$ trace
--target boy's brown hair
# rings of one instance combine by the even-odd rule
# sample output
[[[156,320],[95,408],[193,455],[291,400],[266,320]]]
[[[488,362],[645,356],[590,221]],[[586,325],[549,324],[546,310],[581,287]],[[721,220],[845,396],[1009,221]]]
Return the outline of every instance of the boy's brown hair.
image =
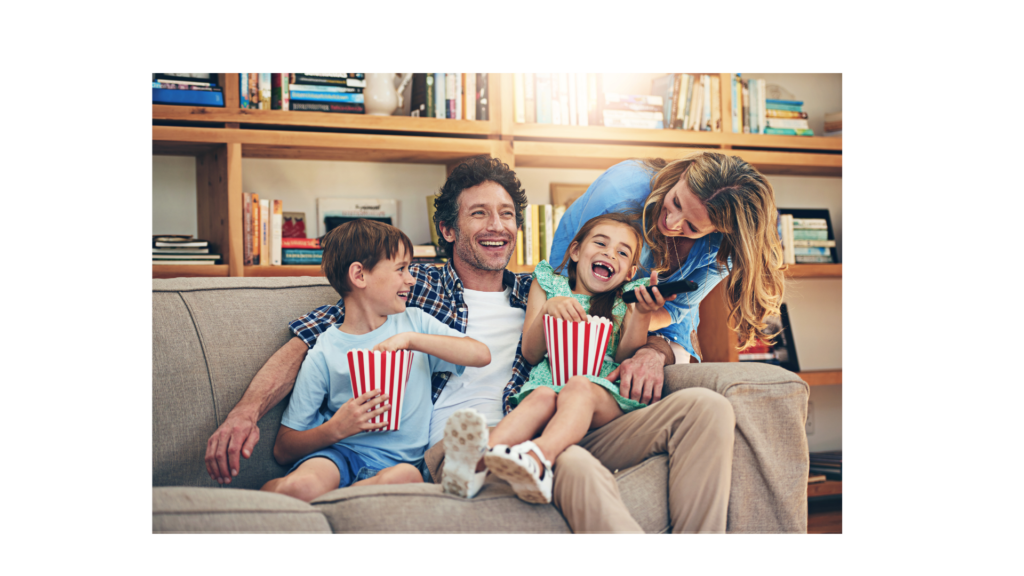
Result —
[[[348,283],[348,272],[351,265],[356,262],[360,262],[365,270],[371,271],[379,261],[393,258],[400,253],[399,246],[404,245],[406,253],[411,257],[413,250],[411,241],[407,235],[396,227],[377,221],[366,219],[357,219],[345,223],[335,228],[323,237],[321,244],[323,250],[322,269],[330,284],[340,295],[344,296],[353,289]]]

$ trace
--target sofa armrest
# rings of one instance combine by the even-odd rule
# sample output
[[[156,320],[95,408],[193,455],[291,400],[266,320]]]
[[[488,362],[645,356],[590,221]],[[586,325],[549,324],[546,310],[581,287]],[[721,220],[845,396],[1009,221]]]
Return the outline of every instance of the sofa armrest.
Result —
[[[154,487],[153,492],[153,533],[332,533],[324,515],[309,504],[285,495],[244,489],[187,487]]]
[[[758,363],[703,363],[666,366],[663,396],[684,388],[701,387],[708,388],[723,395],[731,402],[736,418],[736,433],[727,526],[729,533],[805,533],[807,528],[807,484],[809,461],[808,444],[805,430],[809,386],[795,374],[776,366]]]

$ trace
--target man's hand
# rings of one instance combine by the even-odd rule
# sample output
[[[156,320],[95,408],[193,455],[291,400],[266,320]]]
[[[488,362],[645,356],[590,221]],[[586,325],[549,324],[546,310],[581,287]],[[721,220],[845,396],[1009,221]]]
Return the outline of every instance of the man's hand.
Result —
[[[229,484],[232,478],[238,474],[239,468],[239,454],[247,459],[251,456],[254,447],[259,439],[259,430],[256,417],[250,418],[232,412],[209,439],[205,459],[207,471],[214,480],[221,484]]]
[[[661,399],[664,376],[665,359],[663,353],[647,347],[638,350],[634,356],[622,362],[619,367],[606,377],[611,383],[620,380],[620,394],[624,397],[649,405]]]
[[[359,433],[379,429],[387,426],[387,422],[371,423],[370,420],[383,413],[390,407],[387,394],[380,394],[380,391],[375,389],[351,399],[339,408],[327,423],[336,442]],[[377,408],[372,408],[380,404]]]

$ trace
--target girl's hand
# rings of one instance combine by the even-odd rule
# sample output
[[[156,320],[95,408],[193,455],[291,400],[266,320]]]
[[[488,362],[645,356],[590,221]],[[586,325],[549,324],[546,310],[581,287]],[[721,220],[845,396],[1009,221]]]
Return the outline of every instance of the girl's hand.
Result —
[[[416,333],[410,332],[397,334],[374,346],[373,351],[385,351],[390,352],[400,350],[413,349],[413,338]]]
[[[575,299],[571,297],[554,297],[547,300],[544,306],[543,313],[551,316],[555,318],[569,321],[580,322],[586,321],[587,315],[581,304]]]
[[[650,281],[650,285],[655,296],[651,296],[646,288],[642,286],[637,287],[634,291],[637,298],[637,303],[633,304],[635,313],[645,315],[653,314],[663,307],[666,301],[656,288],[658,281],[657,273],[656,271],[651,274]],[[674,299],[677,295],[671,295],[668,300]]]

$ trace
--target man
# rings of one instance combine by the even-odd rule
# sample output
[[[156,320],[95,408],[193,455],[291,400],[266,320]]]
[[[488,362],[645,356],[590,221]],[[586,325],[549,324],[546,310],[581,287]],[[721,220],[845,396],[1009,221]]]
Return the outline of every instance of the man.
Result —
[[[447,324],[489,345],[492,361],[488,367],[467,370],[455,379],[448,373],[434,373],[432,380],[433,413],[430,426],[430,448],[426,459],[433,481],[441,481],[444,424],[455,410],[474,407],[492,427],[508,411],[507,398],[521,387],[532,367],[521,358],[521,336],[531,279],[530,274],[514,274],[505,269],[514,251],[517,228],[521,226],[526,197],[514,172],[496,158],[476,157],[458,166],[447,179],[435,204],[440,250],[451,258],[444,267],[412,265],[409,270],[417,280],[407,305],[421,308]],[[730,405],[723,397],[702,389],[682,390],[660,401],[666,359],[675,359],[670,346],[659,336],[650,336],[647,345],[619,367],[623,394],[650,405],[589,433],[578,446],[572,446],[555,461],[553,497],[574,532],[643,532],[624,506],[611,470],[629,467],[659,453],[670,453],[670,514],[674,531],[724,532],[731,471],[734,419]],[[247,459],[260,436],[256,422],[289,393],[303,358],[320,333],[344,319],[344,302],[322,307],[290,324],[295,336],[261,368],[240,401],[208,441],[206,469],[219,483],[228,483],[238,472],[239,454]]]

